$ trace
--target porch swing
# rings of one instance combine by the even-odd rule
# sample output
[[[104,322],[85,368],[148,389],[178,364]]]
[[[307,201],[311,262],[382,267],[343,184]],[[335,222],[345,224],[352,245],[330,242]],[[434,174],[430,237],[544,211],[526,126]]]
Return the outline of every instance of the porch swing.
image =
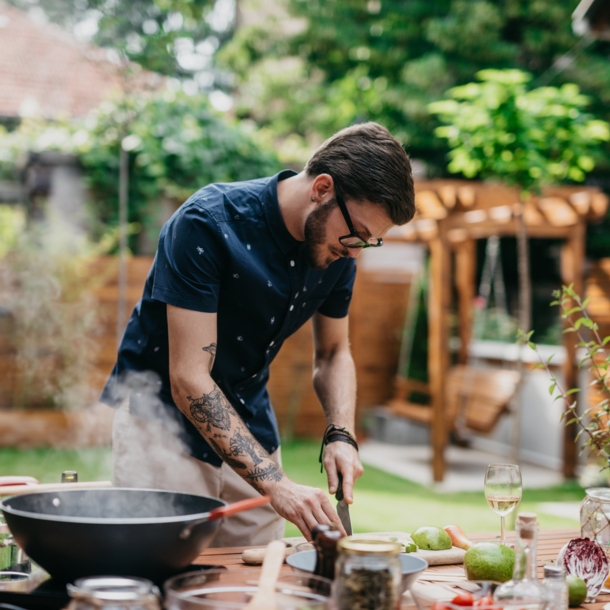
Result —
[[[467,431],[488,434],[493,431],[503,415],[511,412],[510,406],[518,389],[521,376],[518,371],[496,367],[485,367],[469,354],[467,363],[450,367],[445,384],[445,418],[447,429],[463,439]],[[414,279],[408,305],[400,353],[395,395],[387,404],[393,414],[423,425],[432,426],[432,408],[427,404],[414,401],[431,396],[428,382],[410,377],[418,315],[425,307],[428,300],[428,274],[425,268]],[[501,321],[508,318],[504,285],[500,260],[499,237],[491,236],[487,241],[482,275],[478,295],[484,306],[474,325],[473,332],[474,339],[482,339],[489,314],[492,290],[497,318]]]

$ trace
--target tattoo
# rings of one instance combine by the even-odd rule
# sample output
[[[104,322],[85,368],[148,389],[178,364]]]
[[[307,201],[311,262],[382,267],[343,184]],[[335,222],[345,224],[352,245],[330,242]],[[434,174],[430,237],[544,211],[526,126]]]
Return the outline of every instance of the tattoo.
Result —
[[[277,482],[281,481],[285,475],[275,463],[271,462],[268,466],[263,467],[257,466],[253,469],[248,471],[244,476],[252,486],[256,481],[264,481],[269,480]]]
[[[247,468],[247,465],[240,461],[235,459],[228,454],[211,438],[209,438],[208,441],[214,450],[227,464],[233,468],[242,469]]]
[[[265,492],[260,486],[256,485],[256,483],[249,481],[250,485],[260,494],[265,496]]]
[[[231,456],[232,455],[236,457],[242,454],[249,455],[256,467],[263,462],[263,458],[260,457],[256,450],[255,440],[247,435],[242,435],[239,427],[230,441]]]
[[[231,407],[218,387],[214,385],[214,389],[208,394],[204,394],[199,398],[186,397],[190,402],[190,412],[192,417],[198,422],[206,425],[207,432],[211,432],[211,426],[222,430],[229,431],[231,427],[231,423],[229,413]]]
[[[212,342],[211,344],[202,348],[202,350],[210,354],[210,359],[209,370],[211,370],[214,362],[217,349],[217,344],[216,342]]]

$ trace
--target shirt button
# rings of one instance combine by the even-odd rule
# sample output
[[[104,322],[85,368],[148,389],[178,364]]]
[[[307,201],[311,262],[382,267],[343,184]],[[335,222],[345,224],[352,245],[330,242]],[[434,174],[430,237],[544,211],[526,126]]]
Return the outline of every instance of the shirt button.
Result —
[[[274,345],[274,341],[271,341],[269,345],[270,347]]]
[[[302,307],[305,307],[306,306],[306,302],[303,302],[302,305]]]
[[[240,398],[240,402],[243,404],[245,404],[245,403],[244,399]]]
[[[289,311],[291,311],[295,308],[294,307],[292,304],[289,309]]]
[[[290,266],[293,267],[295,266],[295,261],[293,260],[290,261]]]
[[[256,374],[255,374],[251,376],[253,377],[251,378],[256,378]]]

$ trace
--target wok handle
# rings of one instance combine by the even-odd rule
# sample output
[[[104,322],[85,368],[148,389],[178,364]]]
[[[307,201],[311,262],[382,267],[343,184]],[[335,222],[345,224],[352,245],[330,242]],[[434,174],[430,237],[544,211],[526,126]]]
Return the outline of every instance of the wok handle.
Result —
[[[251,498],[240,501],[213,509],[200,518],[186,525],[178,537],[183,540],[189,537],[193,528],[197,525],[205,522],[219,519],[231,516],[240,512],[256,508],[268,504],[271,500],[269,496],[259,496],[261,497]]]

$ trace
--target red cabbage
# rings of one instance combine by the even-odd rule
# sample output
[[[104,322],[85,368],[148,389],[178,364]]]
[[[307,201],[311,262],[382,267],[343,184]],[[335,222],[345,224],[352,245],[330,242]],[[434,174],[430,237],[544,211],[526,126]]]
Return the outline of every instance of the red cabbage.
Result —
[[[588,538],[576,538],[567,543],[561,550],[557,558],[557,564],[564,566],[568,574],[577,576],[584,580],[587,586],[588,597],[593,598],[598,594],[608,576],[609,570],[609,564],[607,555],[601,546]]]

